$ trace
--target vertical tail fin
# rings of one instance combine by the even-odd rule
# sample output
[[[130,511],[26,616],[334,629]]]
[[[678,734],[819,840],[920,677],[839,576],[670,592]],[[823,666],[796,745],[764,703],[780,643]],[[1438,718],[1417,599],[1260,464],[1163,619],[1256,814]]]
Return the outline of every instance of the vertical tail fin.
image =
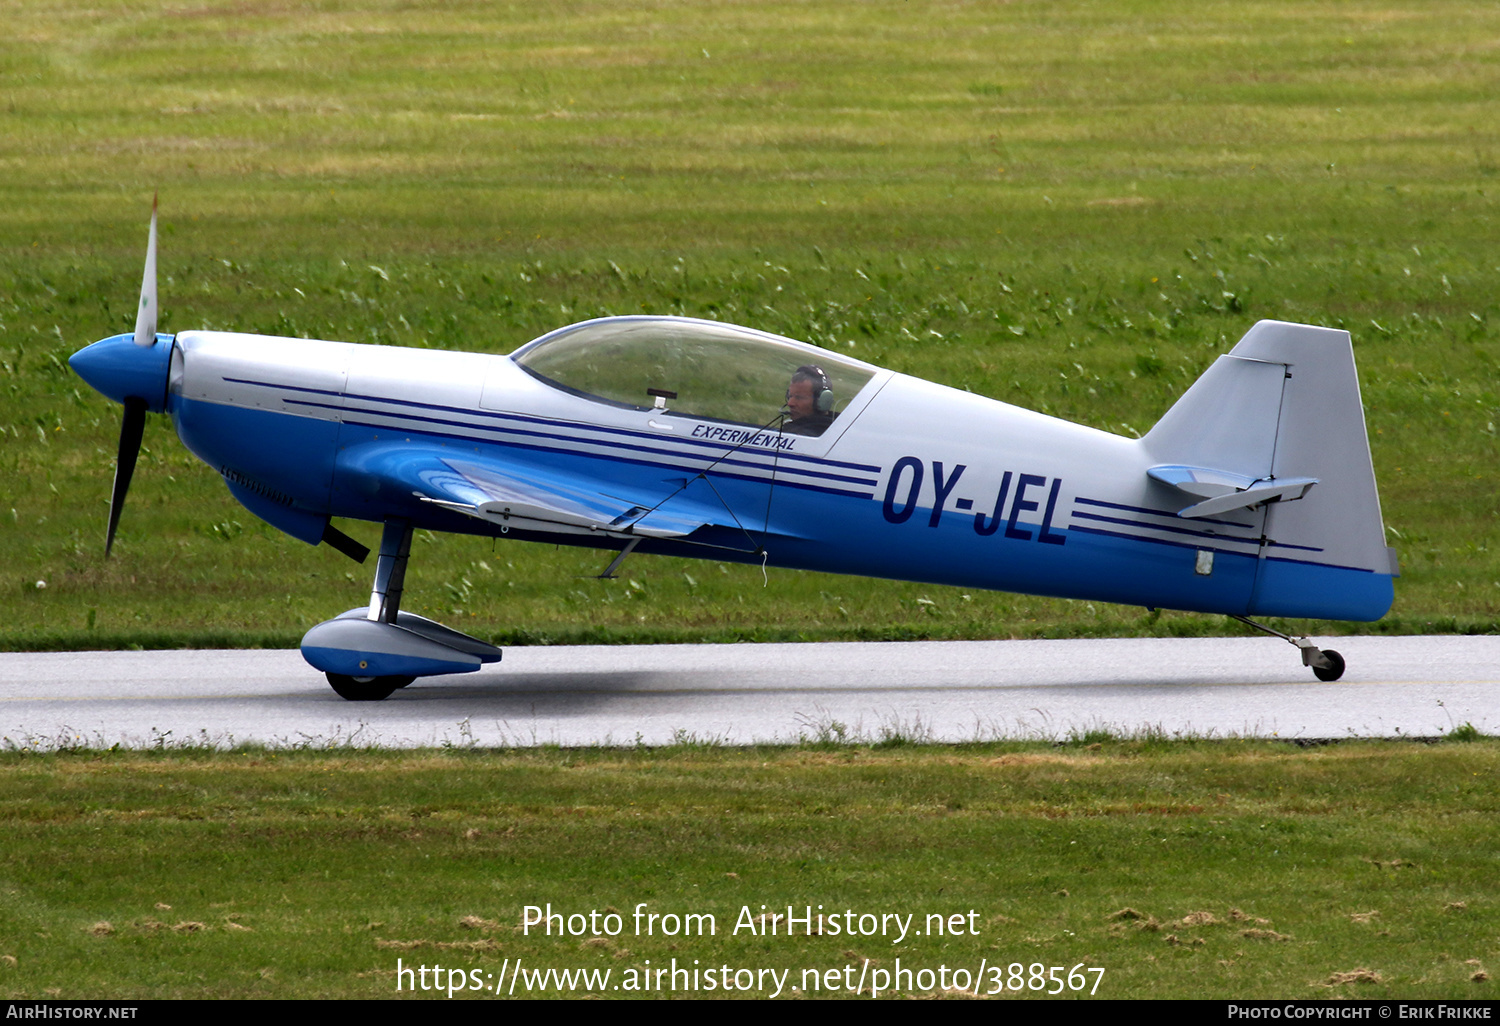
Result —
[[[1387,548],[1349,334],[1340,330],[1262,320],[1204,374],[1144,438],[1142,444],[1160,464],[1151,471],[1152,478],[1174,486],[1198,502],[1186,504],[1179,516],[1203,516],[1241,507],[1261,506],[1265,511],[1262,543],[1249,614],[1376,620],[1391,606],[1394,552]]]

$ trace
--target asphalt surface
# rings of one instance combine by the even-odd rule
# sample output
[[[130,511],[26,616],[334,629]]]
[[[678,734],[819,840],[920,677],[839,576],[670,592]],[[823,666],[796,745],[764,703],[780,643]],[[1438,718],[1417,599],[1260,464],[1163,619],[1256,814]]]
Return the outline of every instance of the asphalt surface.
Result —
[[[1323,639],[1343,654],[1349,667],[1339,683],[1317,682],[1294,647],[1273,638],[565,647],[508,649],[502,662],[471,674],[422,679],[380,703],[346,703],[293,651],[196,651],[0,654],[0,744],[13,748],[261,743],[274,746],[654,745],[684,740],[737,744],[825,738],[962,741],[1019,738],[1063,739],[1097,730],[1126,734],[1324,738],[1441,736],[1468,722],[1485,734],[1500,733],[1500,637],[1433,636]]]

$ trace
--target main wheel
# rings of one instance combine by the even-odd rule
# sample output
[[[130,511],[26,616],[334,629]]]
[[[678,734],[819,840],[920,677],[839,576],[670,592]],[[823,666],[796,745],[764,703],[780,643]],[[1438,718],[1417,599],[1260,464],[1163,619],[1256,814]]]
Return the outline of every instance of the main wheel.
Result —
[[[352,701],[378,701],[383,700],[396,690],[411,684],[415,677],[399,676],[357,677],[328,672],[326,676],[334,691],[344,699]]]
[[[1326,667],[1313,667],[1315,676],[1321,681],[1330,682],[1340,679],[1345,670],[1345,660],[1337,651],[1324,649],[1322,653],[1323,657],[1328,660],[1330,665]]]

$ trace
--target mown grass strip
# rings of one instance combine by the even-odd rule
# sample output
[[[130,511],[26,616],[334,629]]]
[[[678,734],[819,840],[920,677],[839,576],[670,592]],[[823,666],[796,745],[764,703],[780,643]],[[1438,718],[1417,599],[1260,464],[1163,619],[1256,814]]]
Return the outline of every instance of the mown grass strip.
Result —
[[[725,749],[689,745],[660,750],[76,752],[0,756],[0,814],[8,844],[0,891],[0,995],[147,997],[393,997],[396,961],[496,973],[506,957],[539,967],[637,969],[670,963],[822,970],[870,959],[878,966],[1083,963],[1106,968],[1100,997],[1489,997],[1496,960],[1495,837],[1500,749],[1492,739],[1432,743],[1348,742],[1310,749],[1258,741],[1197,743],[1099,737],[1057,747],[1017,744],[932,748],[908,745]],[[740,914],[821,906],[826,913],[974,914],[973,931],[945,937],[733,933]],[[625,926],[618,936],[541,936],[518,929],[526,905],[570,913],[618,910]],[[715,936],[635,936],[631,914],[644,901],[648,914],[713,914]]]

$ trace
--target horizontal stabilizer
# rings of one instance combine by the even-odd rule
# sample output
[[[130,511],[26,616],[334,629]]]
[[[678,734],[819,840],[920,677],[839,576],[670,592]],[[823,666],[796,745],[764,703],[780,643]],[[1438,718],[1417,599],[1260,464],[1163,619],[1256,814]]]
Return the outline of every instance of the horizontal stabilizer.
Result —
[[[1178,511],[1176,515],[1187,518],[1200,518],[1275,501],[1289,501],[1301,498],[1318,480],[1314,478],[1257,479],[1227,471],[1180,465],[1161,465],[1147,469],[1148,477],[1203,500]]]
[[[1189,518],[1200,518],[1271,502],[1296,500],[1306,494],[1318,480],[1314,478],[1301,477],[1268,481],[1243,490],[1208,499],[1179,511],[1178,516]]]
[[[1148,468],[1148,477],[1174,487],[1186,493],[1203,498],[1212,498],[1232,492],[1246,490],[1257,481],[1251,476],[1226,471],[1179,465],[1161,465]]]

